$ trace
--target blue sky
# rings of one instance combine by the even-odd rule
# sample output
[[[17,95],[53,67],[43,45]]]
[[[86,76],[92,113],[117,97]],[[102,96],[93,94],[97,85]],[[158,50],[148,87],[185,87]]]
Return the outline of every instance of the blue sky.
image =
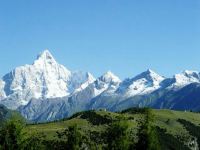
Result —
[[[108,70],[110,70],[122,78],[133,76],[149,68],[154,70],[162,75],[169,76],[186,69],[200,71],[200,0],[103,0],[28,0],[19,0],[15,1],[9,0],[0,0],[0,74],[1,76],[18,66],[26,64],[31,64],[39,52],[45,49],[49,49],[59,63],[65,65],[68,69],[89,71],[97,77]]]

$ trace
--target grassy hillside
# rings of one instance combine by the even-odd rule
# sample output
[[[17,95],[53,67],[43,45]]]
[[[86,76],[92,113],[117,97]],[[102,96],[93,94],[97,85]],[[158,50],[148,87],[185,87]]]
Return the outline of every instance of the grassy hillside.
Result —
[[[135,149],[137,149],[137,146],[143,145],[146,150],[151,144],[152,141],[154,147],[157,141],[157,145],[159,145],[158,149],[192,149],[200,145],[198,142],[198,135],[194,135],[190,130],[195,129],[200,129],[200,114],[196,113],[186,112],[173,111],[169,110],[160,110],[138,109],[131,109],[118,113],[113,113],[105,111],[89,111],[76,114],[69,119],[63,120],[58,122],[54,122],[45,124],[32,125],[28,125],[25,130],[30,134],[36,134],[41,135],[41,139],[47,141],[60,141],[68,139],[58,135],[64,134],[67,129],[73,126],[77,126],[78,131],[88,139],[99,146],[96,147],[96,149],[104,148],[109,144],[108,141],[113,142],[107,139],[109,130],[112,130],[112,126],[114,126],[117,124],[122,124],[127,127],[125,130],[129,145]],[[189,122],[191,125],[189,130],[185,124]],[[144,143],[140,143],[141,140]],[[150,139],[147,138],[150,137]]]
[[[118,113],[108,112],[103,110],[101,111],[88,111],[75,114],[70,118],[55,122],[41,124],[27,125],[22,128],[20,136],[23,135],[23,138],[19,138],[22,144],[19,149],[89,149],[103,149],[108,150],[113,149],[113,150],[117,149],[121,150],[136,149],[168,150],[175,149],[179,150],[190,149],[199,149],[200,141],[200,114],[196,113],[165,110],[142,109],[132,108]]]

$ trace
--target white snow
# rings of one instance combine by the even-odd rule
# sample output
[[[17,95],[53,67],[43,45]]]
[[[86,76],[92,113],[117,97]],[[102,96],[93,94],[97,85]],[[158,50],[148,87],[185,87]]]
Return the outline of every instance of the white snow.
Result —
[[[195,71],[194,71],[184,70],[186,71],[181,72],[183,73],[175,74],[173,78],[174,78],[175,82],[170,86],[167,88],[173,88],[178,89],[183,87],[191,83],[199,83],[200,81],[200,76],[199,72]]]
[[[104,92],[110,93],[111,91],[111,89],[113,93],[118,87],[121,82],[122,81],[118,78],[120,77],[118,77],[110,71],[109,71],[107,72],[97,79],[96,85],[94,90],[95,92],[95,96],[97,96]]]
[[[3,77],[3,81],[7,84],[8,87],[6,93],[8,94],[7,97],[12,99],[17,100],[19,105],[15,105],[11,108],[17,108],[21,103],[26,104],[33,98],[54,98],[67,96],[71,94],[71,93],[82,85],[86,86],[91,83],[93,79],[91,74],[87,73],[71,72],[63,66],[57,63],[54,58],[48,50],[46,50],[39,55],[32,65],[27,65],[18,67],[8,74]],[[0,86],[1,90],[4,88]]]
[[[129,97],[137,95],[142,95],[147,94],[156,90],[159,88],[160,88],[160,84],[165,78],[159,75],[150,69],[146,71],[131,79],[126,79],[120,86],[118,90],[121,94],[124,94],[124,96]]]
[[[87,73],[88,80],[82,84],[81,83],[80,87],[75,90],[74,93],[71,94],[73,94],[84,90],[86,88],[92,83],[94,83],[95,79],[96,80],[92,75],[91,73]]]
[[[102,76],[100,77],[100,81],[101,80],[108,83],[110,82],[114,83],[118,83],[122,81],[119,79],[120,78],[115,75],[110,71],[109,71],[107,72]]]
[[[26,65],[16,68],[12,71],[4,76],[0,82],[0,102],[12,109],[16,109],[18,107],[22,105],[26,105],[33,99],[37,99],[36,104],[38,99],[56,98],[69,97],[73,97],[73,100],[79,100],[79,102],[83,100],[89,102],[93,98],[100,96],[110,96],[114,95],[119,97],[123,96],[126,98],[132,97],[138,95],[143,95],[148,94],[157,90],[161,88],[181,88],[191,83],[197,82],[200,83],[200,76],[199,72],[195,71],[189,71],[187,70],[181,73],[177,74],[172,78],[166,78],[149,69],[133,78],[127,79],[122,81],[114,74],[110,71],[107,72],[97,79],[96,79],[88,72],[75,71],[71,71],[66,68],[58,63],[57,62],[49,51],[45,49],[37,58],[32,65]],[[162,82],[166,80],[170,80],[165,86]],[[49,114],[50,119],[54,114]]]
[[[5,82],[2,80],[0,80],[0,100],[6,98],[6,95],[4,91]]]
[[[94,81],[92,80],[93,82],[86,86],[83,87],[85,88],[78,89],[78,92],[82,92],[83,94],[83,92],[88,95],[91,95],[91,98],[93,98],[105,92],[109,93],[110,92],[112,91],[112,93],[117,89],[121,81],[117,76],[112,73],[112,72],[109,71],[107,72],[100,77]],[[84,100],[84,97],[83,98]]]

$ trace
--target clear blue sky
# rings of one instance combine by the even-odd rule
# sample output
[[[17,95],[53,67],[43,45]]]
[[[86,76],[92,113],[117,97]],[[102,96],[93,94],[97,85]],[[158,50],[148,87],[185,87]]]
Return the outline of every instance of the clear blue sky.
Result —
[[[18,66],[26,64],[31,64],[39,52],[45,49],[49,49],[55,57],[59,63],[65,65],[68,69],[89,71],[97,77],[109,69],[122,78],[133,76],[149,68],[153,69],[162,75],[169,76],[186,69],[200,71],[200,0],[56,0],[0,0],[0,74],[1,76]]]

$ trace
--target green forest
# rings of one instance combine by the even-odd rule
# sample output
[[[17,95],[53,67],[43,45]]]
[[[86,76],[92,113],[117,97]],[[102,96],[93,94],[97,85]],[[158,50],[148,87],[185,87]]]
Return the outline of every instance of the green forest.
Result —
[[[1,117],[6,113],[1,110],[0,139],[0,149],[3,150],[47,150],[45,149],[70,150],[135,150],[180,150],[199,149],[200,141],[200,114],[196,113],[166,110],[156,110],[145,108],[141,109],[137,108],[132,108],[124,111],[115,113],[111,112],[108,112],[104,110],[94,111],[87,111],[78,113],[69,118],[58,121],[46,123],[29,124],[17,113],[11,113],[5,117]]]

